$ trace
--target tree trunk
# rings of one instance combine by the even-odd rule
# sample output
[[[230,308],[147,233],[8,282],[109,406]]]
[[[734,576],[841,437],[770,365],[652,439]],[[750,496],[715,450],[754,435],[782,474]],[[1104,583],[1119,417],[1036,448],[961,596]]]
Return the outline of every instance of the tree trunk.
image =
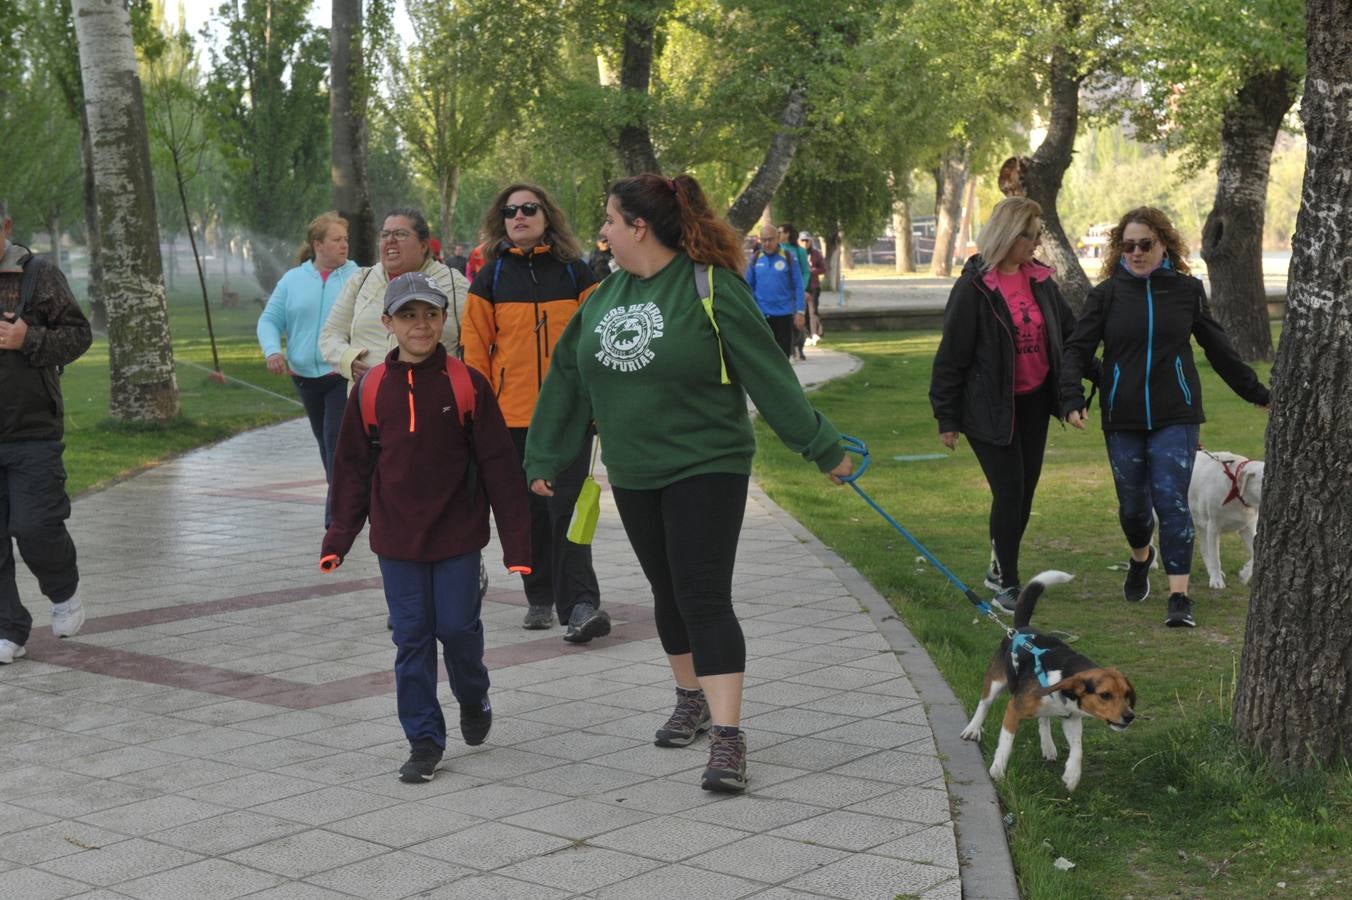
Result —
[[[47,215],[45,224],[48,229],[51,259],[52,264],[63,271],[60,249],[60,220],[58,211],[53,210]]]
[[[1286,318],[1272,376],[1273,402],[1266,440],[1262,518],[1233,723],[1240,739],[1284,767],[1303,768],[1331,764],[1352,754],[1352,599],[1352,481],[1347,478],[1348,447],[1352,447],[1352,315],[1352,275],[1345,262],[1352,257],[1352,184],[1345,175],[1352,155],[1352,19],[1343,0],[1307,0],[1307,72],[1301,112],[1308,145],[1301,204],[1293,244]]]
[[[1270,163],[1274,143],[1282,122],[1294,99],[1298,79],[1286,69],[1267,70],[1250,76],[1237,93],[1222,119],[1221,146],[1215,202],[1203,229],[1201,254],[1207,265],[1213,310],[1242,356],[1248,360],[1271,361],[1273,352],[1262,267],[1262,244]]]
[[[954,258],[955,264],[960,266],[965,263],[968,253],[969,246],[972,242],[972,229],[975,216],[976,191],[979,180],[979,175],[973,175],[967,179],[957,236]]]
[[[350,256],[362,266],[373,265],[376,259],[375,215],[371,203],[368,179],[366,110],[367,92],[364,86],[362,39],[362,0],[333,0],[332,9],[330,88],[330,105],[332,136],[331,153],[331,180],[335,208],[349,223]]]
[[[117,420],[144,423],[166,422],[179,414],[179,401],[168,322],[145,117],[127,0],[72,0],[89,125],[103,255],[103,280],[109,320],[110,415]]]
[[[1079,92],[1084,75],[1079,69],[1079,61],[1069,49],[1058,45],[1053,49],[1050,67],[1050,119],[1046,136],[1032,157],[1024,181],[1028,197],[1040,203],[1045,231],[1039,255],[1056,269],[1056,278],[1064,296],[1077,315],[1091,286],[1058,217],[1057,200],[1065,174],[1072,161],[1078,122]],[[1079,12],[1071,11],[1065,24],[1071,32],[1079,23]]]
[[[454,217],[457,204],[461,180],[461,168],[453,165],[448,173],[444,173],[439,183],[439,197],[441,209],[441,237],[448,256],[454,242],[453,235]]]
[[[827,272],[820,282],[823,290],[838,290],[841,266],[839,258],[840,236],[837,231],[823,236],[824,242],[824,260]]]
[[[83,189],[85,213],[87,256],[87,289],[91,326],[98,331],[106,331],[108,327],[107,307],[102,288],[103,280],[93,159],[92,142],[89,132],[88,115],[82,102],[79,113],[83,167]]]
[[[898,200],[893,203],[892,220],[895,242],[895,266],[897,274],[907,274],[916,272],[914,254],[911,213],[908,200]]]
[[[968,148],[964,145],[956,145],[945,151],[935,175],[937,188],[936,227],[934,251],[931,266],[932,275],[942,277],[951,276],[956,237],[956,227],[960,214],[968,166]]]
[[[647,106],[649,95],[652,65],[654,59],[657,21],[671,4],[670,0],[645,0],[632,3],[624,24],[620,83],[621,97],[626,109],[627,120],[620,129],[617,148],[626,173],[630,175],[661,171],[652,143],[649,128]]]
[[[779,117],[779,125],[762,163],[748,185],[734,202],[727,215],[728,222],[740,232],[746,233],[754,225],[761,211],[770,201],[782,183],[787,174],[798,145],[801,141],[807,114],[806,90],[796,84],[790,91]]]

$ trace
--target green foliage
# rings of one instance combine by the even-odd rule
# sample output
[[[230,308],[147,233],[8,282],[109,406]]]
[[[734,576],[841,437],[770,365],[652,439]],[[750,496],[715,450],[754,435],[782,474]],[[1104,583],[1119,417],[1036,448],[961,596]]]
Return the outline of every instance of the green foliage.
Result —
[[[229,171],[227,182],[232,216],[249,231],[260,275],[267,289],[288,265],[291,248],[301,239],[306,222],[329,205],[329,103],[323,86],[329,53],[327,33],[308,24],[309,0],[230,0],[219,7],[218,15],[225,32],[220,46],[211,48],[212,70],[207,82],[207,95],[214,111],[213,120]]]
[[[1136,32],[1141,59],[1150,61],[1136,71],[1146,88],[1142,99],[1132,106],[1132,115],[1145,139],[1159,139],[1169,151],[1181,151],[1188,171],[1198,171],[1219,152],[1221,118],[1242,85],[1253,74],[1283,67],[1301,78],[1305,70],[1304,3],[1299,0],[1166,0],[1142,7],[1142,27]]]

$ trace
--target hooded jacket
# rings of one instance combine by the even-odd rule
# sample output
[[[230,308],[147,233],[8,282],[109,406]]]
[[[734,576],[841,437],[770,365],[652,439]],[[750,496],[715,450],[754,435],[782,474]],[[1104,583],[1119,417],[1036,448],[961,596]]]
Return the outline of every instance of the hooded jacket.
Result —
[[[1103,430],[1152,430],[1176,424],[1199,424],[1205,421],[1199,377],[1194,360],[1190,338],[1195,337],[1218,374],[1243,400],[1266,406],[1271,396],[1252,368],[1245,364],[1210,311],[1201,280],[1177,272],[1167,262],[1146,277],[1137,276],[1124,266],[1089,292],[1082,314],[1066,344],[1060,389],[1062,415],[1086,407],[1079,375],[1087,370],[1100,343],[1103,347],[1100,404]]]
[[[294,374],[308,378],[317,378],[333,373],[333,367],[322,356],[319,346],[320,332],[346,282],[359,267],[349,259],[325,279],[312,261],[307,261],[285,273],[276,286],[257,323],[256,333],[265,358],[282,351],[282,340],[285,335],[287,365]]]
[[[561,261],[551,253],[550,245],[542,244],[526,252],[514,246],[507,247],[478,271],[470,287],[461,336],[465,362],[486,376],[492,385],[508,428],[528,428],[550,362],[554,346],[579,306],[596,286],[590,269],[583,260]]]
[[[1014,424],[1016,327],[1005,300],[998,289],[987,283],[983,259],[975,255],[968,260],[950,294],[944,317],[943,334],[932,368],[930,399],[939,432],[961,432],[971,439],[1006,447],[1013,439]],[[1062,348],[1074,325],[1073,313],[1052,277],[1053,269],[1035,261],[1022,267],[1030,280],[1031,293],[1042,314],[1046,330],[1049,380],[1055,386],[1061,379]]]

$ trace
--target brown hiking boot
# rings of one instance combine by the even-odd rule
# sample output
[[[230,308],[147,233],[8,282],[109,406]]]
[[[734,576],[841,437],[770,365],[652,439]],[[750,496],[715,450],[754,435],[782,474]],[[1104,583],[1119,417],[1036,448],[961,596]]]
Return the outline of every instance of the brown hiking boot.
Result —
[[[702,778],[702,788],[709,791],[726,792],[741,792],[747,788],[745,735],[739,731],[735,736],[720,735],[715,728],[711,733],[710,760]]]
[[[710,715],[707,700],[702,690],[690,691],[678,689],[676,707],[668,720],[655,734],[655,745],[663,747],[684,747],[692,743],[700,733],[708,730],[710,726]]]

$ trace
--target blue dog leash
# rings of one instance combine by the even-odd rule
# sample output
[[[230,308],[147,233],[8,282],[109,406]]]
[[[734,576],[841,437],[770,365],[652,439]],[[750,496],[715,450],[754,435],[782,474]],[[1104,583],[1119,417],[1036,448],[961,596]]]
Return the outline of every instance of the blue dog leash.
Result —
[[[842,434],[842,443],[845,451],[861,456],[860,465],[848,476],[839,480],[848,484],[860,497],[899,533],[960,591],[976,608],[983,615],[1005,627],[991,606],[960,580],[898,522],[875,502],[857,483],[869,466],[871,459],[869,451],[863,441],[855,437]]]

